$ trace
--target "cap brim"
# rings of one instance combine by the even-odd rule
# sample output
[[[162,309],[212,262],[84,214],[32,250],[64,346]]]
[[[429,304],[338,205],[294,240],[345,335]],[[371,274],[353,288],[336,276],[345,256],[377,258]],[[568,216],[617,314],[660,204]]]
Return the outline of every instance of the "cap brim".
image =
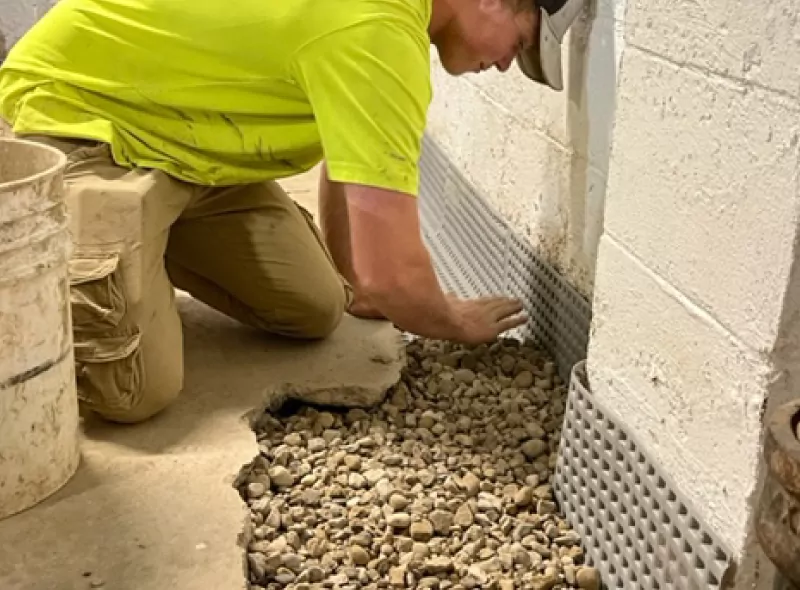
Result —
[[[561,40],[556,34],[550,17],[544,10],[540,8],[540,19],[538,44],[534,43],[531,47],[520,53],[517,59],[520,69],[527,77],[536,82],[547,85],[557,91],[563,90],[562,56]]]

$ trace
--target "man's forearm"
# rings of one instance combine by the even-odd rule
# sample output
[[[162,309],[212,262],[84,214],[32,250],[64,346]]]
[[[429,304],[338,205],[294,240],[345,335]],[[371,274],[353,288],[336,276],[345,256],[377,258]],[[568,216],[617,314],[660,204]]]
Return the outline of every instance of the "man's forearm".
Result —
[[[373,308],[402,329],[423,336],[445,339],[459,338],[459,319],[454,317],[436,276],[428,253],[421,241],[416,201],[413,196],[397,194],[386,190],[348,184],[346,201],[351,225],[353,252],[353,266],[362,294]]]
[[[343,185],[330,182],[324,162],[320,173],[319,190],[319,198],[320,222],[323,237],[338,270],[343,277],[355,287],[355,275],[353,267],[348,212],[345,191]]]
[[[353,289],[353,301],[348,311],[353,315],[364,318],[385,319],[385,315],[375,307],[365,294],[354,270],[349,219],[345,190],[342,184],[331,182],[327,174],[327,169],[323,162],[319,185],[319,203],[321,226],[323,237],[339,273],[346,279]]]
[[[458,318],[453,316],[451,308],[439,284],[428,254],[420,251],[414,262],[409,262],[403,265],[403,271],[397,274],[394,279],[377,287],[370,284],[365,285],[365,291],[370,294],[370,302],[388,319],[401,329],[425,337],[440,339],[456,339],[460,337],[459,323]]]

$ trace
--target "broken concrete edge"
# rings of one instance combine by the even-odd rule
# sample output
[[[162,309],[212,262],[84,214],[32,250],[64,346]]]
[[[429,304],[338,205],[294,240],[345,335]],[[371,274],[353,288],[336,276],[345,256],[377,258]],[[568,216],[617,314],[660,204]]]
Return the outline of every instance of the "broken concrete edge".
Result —
[[[254,536],[253,528],[247,501],[240,491],[254,467],[255,461],[260,453],[256,436],[259,421],[264,415],[278,412],[285,403],[294,400],[312,405],[325,406],[342,410],[354,408],[370,408],[382,403],[390,391],[400,383],[403,370],[407,364],[406,346],[407,342],[402,335],[397,334],[398,352],[395,358],[384,355],[375,355],[369,360],[382,364],[397,363],[398,369],[392,377],[386,380],[386,385],[377,389],[353,385],[312,387],[289,383],[285,383],[264,392],[262,404],[242,414],[240,420],[253,435],[255,446],[255,453],[250,461],[242,465],[237,474],[232,478],[231,485],[241,500],[243,524],[241,532],[237,536],[237,546],[242,549],[242,590],[249,589],[249,567],[247,558],[248,548]],[[351,395],[345,402],[335,394],[341,394],[343,389]]]
[[[256,438],[256,430],[259,419],[266,413],[272,413],[278,411],[289,398],[288,393],[292,388],[291,384],[285,383],[277,388],[265,391],[262,403],[242,415],[239,420],[253,436],[254,448],[253,458],[241,466],[230,485],[239,497],[242,514],[242,525],[241,530],[237,535],[237,545],[242,551],[242,590],[246,590],[250,587],[249,583],[248,548],[253,538],[254,532],[246,499],[242,496],[240,489],[247,479],[254,466],[255,460],[259,455],[258,442]]]

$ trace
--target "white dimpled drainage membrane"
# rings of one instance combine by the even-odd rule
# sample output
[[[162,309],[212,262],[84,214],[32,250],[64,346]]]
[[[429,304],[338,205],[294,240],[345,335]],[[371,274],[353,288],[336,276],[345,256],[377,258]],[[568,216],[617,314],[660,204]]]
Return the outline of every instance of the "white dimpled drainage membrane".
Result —
[[[580,533],[590,563],[600,569],[605,587],[632,590],[700,590],[721,588],[723,576],[731,564],[730,553],[635,439],[592,397],[586,385],[584,367],[591,317],[590,304],[552,267],[540,259],[530,245],[517,235],[475,190],[429,136],[425,136],[421,161],[420,210],[423,234],[444,288],[463,296],[506,294],[521,297],[530,315],[530,323],[512,335],[535,340],[554,356],[563,379],[571,383],[555,475],[555,493],[571,525]]]
[[[573,370],[555,475],[555,493],[570,522],[581,536],[591,562],[598,568],[606,585],[612,588],[698,590],[721,588],[723,578],[731,563],[729,553],[717,537],[697,516],[686,499],[650,459],[644,448],[635,438],[620,428],[617,420],[593,398],[587,387],[584,362],[580,362]]]
[[[567,382],[571,366],[585,358],[591,314],[589,303],[579,294],[549,265],[538,258],[529,243],[517,236],[483,198],[479,196],[433,141],[426,136],[421,162],[420,211],[424,238],[431,252],[435,267],[444,288],[463,296],[505,294],[518,297],[523,301],[531,319],[527,325],[510,334],[523,339],[529,337],[550,352],[560,368],[562,378]]]

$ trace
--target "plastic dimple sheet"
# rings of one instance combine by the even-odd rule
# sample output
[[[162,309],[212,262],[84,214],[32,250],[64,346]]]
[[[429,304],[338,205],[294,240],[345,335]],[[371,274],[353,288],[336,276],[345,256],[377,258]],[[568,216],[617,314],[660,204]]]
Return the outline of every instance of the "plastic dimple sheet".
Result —
[[[508,262],[508,292],[521,297],[531,317],[522,334],[523,337],[531,337],[542,344],[553,356],[559,365],[560,374],[566,382],[569,377],[569,372],[574,365],[585,358],[588,342],[591,319],[591,311],[589,303],[569,285],[567,281],[549,265],[538,258],[530,245],[513,234],[510,239]]]
[[[444,244],[449,252],[457,273],[464,278],[470,295],[476,296],[502,294],[505,286],[508,234],[502,220],[481,201],[475,198],[470,198],[469,185],[458,175],[453,173],[450,188],[448,215],[444,224]]]
[[[635,439],[593,398],[586,387],[584,366],[591,319],[591,306],[557,271],[539,257],[528,242],[513,232],[456,169],[432,139],[426,135],[423,145],[420,209],[423,234],[443,287],[464,296],[504,293],[520,297],[530,315],[530,323],[515,332],[518,337],[532,337],[555,357],[563,380],[571,382],[554,481],[555,495],[572,526],[580,533],[590,563],[599,568],[605,587],[632,590],[710,590],[721,588],[723,576],[731,562],[730,554]]]
[[[423,148],[423,155],[420,161],[420,195],[444,195],[447,182],[447,165],[441,159],[430,153],[431,147],[424,143]],[[440,231],[446,215],[446,203],[443,197],[435,198],[420,198],[420,216],[424,232],[435,235]]]
[[[648,590],[707,590],[721,588],[723,577],[731,562],[730,554],[713,532],[704,524],[689,503],[649,457],[642,444],[619,426],[619,421],[590,394],[587,385],[584,361],[573,368],[555,476],[555,494],[569,521],[581,536],[589,561],[598,568],[606,587]]]
[[[552,354],[565,381],[569,378],[570,368],[585,357],[591,316],[590,304],[572,288],[565,279],[548,264],[539,258],[531,245],[519,237],[475,190],[432,139],[425,136],[421,161],[420,208],[422,230],[443,288],[463,296],[503,294],[519,297],[524,303],[531,319],[526,325],[510,334],[522,338],[531,337]]]

